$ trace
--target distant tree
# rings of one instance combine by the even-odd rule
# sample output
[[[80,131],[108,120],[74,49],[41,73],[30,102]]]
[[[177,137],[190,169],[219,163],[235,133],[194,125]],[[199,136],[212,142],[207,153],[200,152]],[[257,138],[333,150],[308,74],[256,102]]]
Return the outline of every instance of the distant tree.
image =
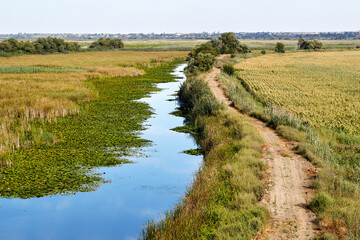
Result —
[[[88,47],[91,49],[119,49],[124,47],[124,44],[122,40],[121,39],[101,38],[96,41],[95,41]]]
[[[275,47],[275,52],[280,53],[285,53],[285,47],[283,43],[279,42],[278,41]]]
[[[27,41],[23,42],[21,50],[26,53],[36,53],[36,48],[35,50],[34,43],[33,45],[30,41]]]
[[[20,50],[21,46],[21,43],[17,40],[13,38],[9,38],[11,39],[3,40],[7,42],[11,45],[11,51],[14,52]]]
[[[239,43],[239,45],[237,49],[237,52],[240,53],[250,53],[251,51],[249,47],[250,46],[248,46],[245,44],[243,44]]]
[[[314,49],[321,49],[323,45],[320,41],[316,40],[314,40],[312,41]]]
[[[303,38],[299,38],[298,40],[298,44],[297,44],[299,51],[301,49],[305,49],[305,45],[308,43],[306,43],[307,41]]]
[[[303,38],[299,38],[298,43],[298,49],[301,50],[314,50],[321,49],[323,45],[322,44],[320,41],[316,40],[307,40]]]
[[[11,44],[6,41],[2,41],[4,42],[0,42],[0,51],[6,52],[10,52],[12,51],[12,47]]]
[[[220,35],[219,39],[222,43],[221,53],[224,54],[232,54],[237,52],[238,48],[240,43],[239,42],[236,38],[234,33],[232,32],[227,32]]]
[[[214,48],[212,42],[207,42],[202,44],[201,44],[193,48],[190,52],[188,56],[188,60],[190,60],[192,58],[196,58],[199,53],[209,53],[215,56],[217,56],[219,53],[217,48]]]

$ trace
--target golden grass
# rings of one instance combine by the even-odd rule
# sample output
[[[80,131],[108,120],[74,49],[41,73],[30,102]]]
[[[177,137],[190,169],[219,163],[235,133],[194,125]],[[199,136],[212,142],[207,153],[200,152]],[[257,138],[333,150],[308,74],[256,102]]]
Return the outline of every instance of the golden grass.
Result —
[[[152,62],[157,61],[157,62],[166,61],[175,58],[184,58],[188,54],[185,52],[173,51],[151,52],[123,51],[111,51],[99,52],[88,52],[64,54],[38,55],[25,55],[16,57],[4,58],[0,58],[0,66],[37,66],[60,67],[70,66],[73,67],[130,67],[141,65],[147,65]]]
[[[90,52],[66,54],[38,55],[29,55],[17,56],[6,58],[0,58],[0,66],[7,67],[28,67],[39,66],[52,68],[73,67],[82,71],[73,71],[57,72],[19,73],[6,73],[0,74],[0,154],[20,145],[19,138],[30,126],[30,121],[39,118],[43,120],[52,121],[58,116],[65,116],[68,114],[74,114],[78,112],[77,102],[90,100],[96,98],[97,94],[85,80],[89,78],[125,76],[126,75],[135,76],[142,75],[145,71],[139,68],[146,67],[175,59],[186,57],[186,52],[163,52],[117,51],[108,51],[106,52]],[[16,130],[13,126],[16,121]]]
[[[327,128],[349,132],[356,133],[360,132],[360,110],[360,83],[359,79],[360,71],[360,51],[344,51],[340,52],[307,52],[283,54],[282,55],[274,54],[248,59],[234,66],[240,70],[239,75],[244,81],[251,91],[266,103],[280,106],[310,125],[320,128]]]

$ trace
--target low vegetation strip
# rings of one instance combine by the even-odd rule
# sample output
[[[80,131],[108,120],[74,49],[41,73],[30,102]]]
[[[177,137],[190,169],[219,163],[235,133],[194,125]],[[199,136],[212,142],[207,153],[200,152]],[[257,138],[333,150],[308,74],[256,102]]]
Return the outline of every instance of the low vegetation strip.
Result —
[[[0,74],[7,73],[12,73],[19,74],[30,73],[49,72],[57,72],[55,73],[62,72],[86,72],[83,69],[75,67],[59,67],[55,68],[38,66],[0,66]]]
[[[12,118],[9,129],[4,129],[9,132],[14,132],[18,134],[19,148],[15,148],[13,152],[5,152],[1,157],[2,168],[0,168],[0,197],[23,198],[39,197],[56,194],[70,194],[80,191],[91,191],[97,188],[105,180],[92,168],[104,166],[112,166],[126,161],[126,156],[130,154],[130,149],[148,144],[147,140],[139,138],[138,132],[143,129],[142,123],[150,116],[151,110],[148,105],[134,100],[145,97],[151,91],[155,91],[154,83],[173,81],[174,76],[170,74],[176,63],[163,63],[160,67],[147,68],[144,75],[136,77],[127,76],[121,77],[88,79],[86,83],[91,85],[97,93],[97,98],[87,102],[77,103],[78,113],[58,118],[54,122],[46,121],[40,117],[25,120],[27,124],[25,129],[19,118]],[[30,142],[32,147],[26,147],[19,143],[25,143]]]
[[[199,78],[190,78],[184,83],[179,93],[179,97],[182,103],[182,109],[190,121],[198,130],[197,138],[204,152],[204,162],[186,196],[183,201],[172,210],[166,213],[165,218],[158,223],[150,222],[143,231],[141,239],[251,239],[256,237],[266,223],[267,217],[267,210],[257,204],[264,190],[263,173],[265,166],[260,160],[262,154],[261,139],[253,125],[243,117],[224,110],[215,99],[205,82]]]
[[[270,67],[279,64],[283,67],[282,61],[264,61],[263,57],[254,59],[249,59],[237,66],[241,78],[222,73],[219,77],[225,88],[227,96],[232,100],[236,108],[243,112],[262,120],[275,128],[284,137],[298,142],[294,149],[320,168],[316,178],[311,185],[318,192],[308,206],[317,214],[318,225],[322,231],[320,239],[358,239],[360,235],[360,226],[359,211],[360,207],[359,184],[360,175],[359,168],[360,157],[359,150],[360,138],[355,134],[350,134],[342,131],[317,128],[301,121],[293,114],[286,112],[290,109],[286,103],[281,107],[272,105],[273,101],[265,100],[272,96],[277,97],[282,94],[275,83],[271,86],[277,91],[267,91],[268,95],[265,97],[257,92],[256,88],[249,88],[248,82],[258,76],[256,72],[251,70],[245,77],[243,69],[239,66],[245,66],[247,61],[250,61],[250,65],[259,60],[266,69],[258,71],[272,71]],[[299,106],[315,110],[312,104],[307,104],[305,97],[299,99],[296,93],[302,94],[302,90],[306,93],[308,89],[300,88],[290,94],[287,99],[290,104],[297,103],[292,99],[297,99]],[[318,62],[320,53],[301,53],[295,56],[303,57],[308,62]],[[352,65],[344,63],[340,53],[336,53],[341,61],[333,61],[330,65],[338,67],[344,65],[344,71],[350,71]],[[355,74],[357,70],[343,76],[342,81],[347,82],[354,80],[346,78]],[[327,91],[328,96],[335,96],[332,91],[339,92],[340,90],[330,88],[329,84]],[[319,86],[328,86],[322,83],[324,79],[314,79],[313,86],[319,81]],[[278,80],[281,87],[282,81],[286,81],[280,73]],[[267,84],[265,75],[260,74],[263,84]],[[337,105],[333,105],[332,112],[338,112]],[[283,55],[282,57],[294,59],[294,53],[289,56]],[[352,62],[352,53],[348,53],[348,61]],[[355,95],[343,95],[350,99]],[[278,56],[272,56],[270,59],[281,58]],[[270,73],[269,77],[271,82],[273,78]],[[320,70],[314,74],[322,74]],[[274,76],[278,73],[274,69]],[[350,119],[357,119],[353,115]],[[333,55],[334,53],[321,53]],[[286,65],[292,65],[291,61]],[[296,85],[290,85],[290,89]],[[293,61],[298,62],[298,58]],[[300,77],[297,82],[301,82]]]

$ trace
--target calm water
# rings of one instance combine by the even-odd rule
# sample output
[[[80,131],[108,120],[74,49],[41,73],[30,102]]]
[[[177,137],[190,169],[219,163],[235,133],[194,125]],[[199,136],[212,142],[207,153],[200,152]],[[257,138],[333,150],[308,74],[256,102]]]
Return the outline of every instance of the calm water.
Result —
[[[99,172],[106,172],[104,176],[113,182],[101,186],[97,191],[67,196],[61,196],[27,199],[0,199],[0,239],[12,240],[23,239],[82,239],[86,240],[97,239],[136,239],[146,221],[150,219],[159,219],[166,209],[171,209],[183,196],[202,160],[202,156],[192,156],[180,153],[185,150],[197,147],[190,135],[175,132],[168,129],[183,125],[183,118],[168,115],[176,108],[176,101],[167,101],[174,98],[173,94],[179,89],[180,82],[184,81],[185,77],[182,71],[186,65],[181,65],[175,69],[174,74],[183,78],[177,82],[158,84],[158,87],[165,90],[154,93],[148,98],[140,99],[148,103],[155,110],[155,114],[145,123],[148,128],[143,133],[143,138],[153,141],[153,145],[143,149],[147,157],[134,158],[135,164],[128,164],[110,168],[100,168]]]

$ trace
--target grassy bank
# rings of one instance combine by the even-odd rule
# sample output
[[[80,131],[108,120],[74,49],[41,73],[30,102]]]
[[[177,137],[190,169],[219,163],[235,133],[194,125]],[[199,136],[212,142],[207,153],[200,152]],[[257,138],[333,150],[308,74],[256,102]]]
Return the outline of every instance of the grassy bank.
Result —
[[[225,87],[227,96],[233,101],[235,106],[241,111],[266,122],[287,139],[299,142],[295,149],[313,163],[319,167],[319,172],[312,185],[318,192],[309,206],[318,216],[318,223],[327,239],[358,239],[360,235],[360,224],[359,211],[360,207],[359,182],[360,178],[359,165],[359,150],[360,138],[349,130],[357,127],[357,123],[348,125],[348,121],[335,121],[334,124],[342,124],[342,128],[331,125],[320,128],[304,115],[300,116],[294,112],[296,107],[288,108],[289,104],[296,104],[299,108],[314,109],[301,94],[305,94],[308,88],[300,88],[296,91],[289,91],[289,88],[296,88],[297,84],[287,85],[281,80],[299,82],[308,80],[300,77],[310,73],[299,73],[297,79],[293,77],[282,78],[281,71],[270,67],[264,69],[264,65],[279,65],[282,61],[263,61],[262,57],[250,60],[251,64],[258,61],[263,63],[261,68],[274,73],[263,76],[262,80],[257,84],[257,76],[261,76],[261,70],[252,74],[248,72],[244,74],[243,64],[238,64],[236,68],[240,68],[239,75],[230,76],[224,73],[220,74],[220,79]],[[345,113],[339,106],[348,106],[340,101],[338,105],[330,104],[326,99],[319,104],[331,107],[330,114],[320,115],[330,120],[332,114]],[[314,78],[312,84],[320,84],[324,77],[328,75],[328,71],[318,69],[318,71],[308,70],[314,74],[323,76]],[[278,104],[282,107],[273,105],[274,101],[283,95],[286,91],[287,97],[283,100],[285,104]],[[336,97],[336,91],[340,94],[339,89],[332,91],[330,84],[325,94]],[[341,76],[344,81],[352,81],[348,77],[356,72]],[[267,88],[265,86],[274,79],[278,82]],[[345,111],[349,115],[347,119],[354,121],[356,117]],[[349,99],[356,97],[356,94],[342,96]],[[322,94],[310,95],[321,99]],[[344,64],[349,67],[346,62],[334,63],[333,64]],[[352,100],[351,104],[357,104],[357,100]],[[286,58],[286,56],[271,56],[281,58]],[[317,92],[324,88],[315,88]],[[264,92],[260,89],[272,89]],[[349,131],[338,131],[345,128]],[[279,89],[283,83],[284,89]],[[341,72],[347,71],[345,67]],[[291,65],[290,61],[286,66]],[[328,85],[320,85],[325,87]]]
[[[88,102],[77,103],[78,114],[58,118],[52,122],[37,117],[28,123],[29,128],[22,128],[21,118],[13,118],[9,130],[19,133],[20,137],[24,142],[29,141],[33,144],[31,148],[20,147],[3,155],[2,162],[3,166],[0,170],[0,197],[14,197],[23,198],[38,197],[56,194],[70,194],[80,191],[90,191],[95,189],[105,180],[93,169],[97,167],[117,165],[126,161],[126,156],[132,153],[133,149],[148,144],[147,140],[139,138],[138,131],[143,129],[142,123],[150,116],[151,110],[148,105],[134,100],[145,97],[152,91],[159,90],[154,87],[155,83],[172,81],[174,77],[170,73],[177,63],[162,63],[161,66],[143,69],[145,73],[141,76],[133,77],[129,76],[121,77],[88,79],[86,83],[92,86],[97,93],[97,98]]]
[[[266,209],[257,204],[263,192],[264,186],[262,180],[265,167],[260,160],[262,154],[261,139],[253,125],[244,117],[225,111],[221,105],[216,101],[207,85],[199,77],[186,80],[179,93],[179,97],[182,102],[182,109],[190,121],[194,125],[193,129],[197,129],[197,139],[204,152],[204,161],[185,197],[173,210],[167,212],[165,218],[159,222],[149,222],[143,232],[141,239],[251,239],[257,236],[266,223],[267,215]]]

